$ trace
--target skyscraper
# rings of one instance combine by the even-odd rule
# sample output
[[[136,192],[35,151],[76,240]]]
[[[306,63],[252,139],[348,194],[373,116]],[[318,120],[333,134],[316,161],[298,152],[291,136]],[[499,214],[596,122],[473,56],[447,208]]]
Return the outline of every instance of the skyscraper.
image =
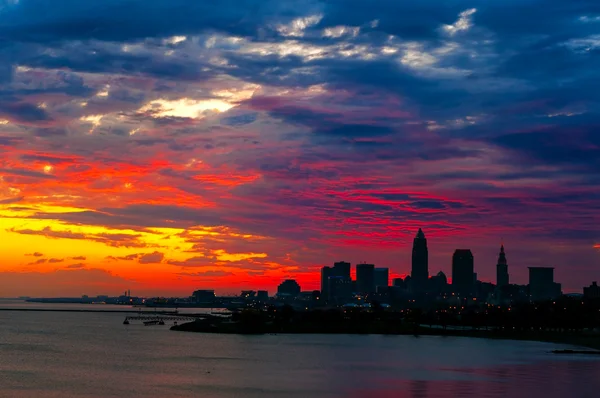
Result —
[[[350,263],[343,261],[339,261],[334,263],[333,262],[333,267],[325,267],[321,268],[321,297],[325,300],[329,300],[331,293],[330,289],[331,285],[330,280],[332,278],[336,278],[340,277],[351,282],[350,275]]]
[[[465,249],[456,249],[453,255],[452,264],[452,280],[453,290],[460,295],[468,295],[473,293],[474,283],[474,258],[471,250]]]
[[[350,278],[343,276],[330,276],[329,279],[329,288],[328,286],[329,297],[326,299],[330,302],[341,304],[352,298],[353,287],[352,281]]]
[[[429,275],[428,272],[428,254],[427,241],[421,228],[420,227],[413,242],[411,278],[414,291],[422,291],[425,289]]]
[[[350,279],[351,271],[351,264],[348,262],[342,261],[338,261],[340,262],[335,262],[333,268],[333,276],[338,276]]]
[[[351,264],[343,261],[338,261],[340,262],[335,262],[333,267],[326,266],[321,269],[321,296],[323,300],[328,300],[330,296],[330,278],[340,277],[345,279],[350,280],[350,272]]]
[[[332,275],[332,268],[328,266],[324,266],[321,270],[321,295],[322,299],[327,300],[328,300],[329,296],[329,279]]]
[[[504,247],[502,244],[500,251],[496,268],[497,274],[497,286],[500,287],[507,286],[509,283],[509,278],[507,260],[505,254]]]
[[[376,288],[380,286],[389,286],[389,269],[387,268],[375,268],[374,271],[374,280],[375,286]]]
[[[375,293],[374,264],[362,264],[356,264],[356,273],[357,291],[362,294]]]
[[[555,299],[561,295],[561,285],[554,282],[554,267],[529,267],[529,289],[532,302],[533,301],[538,301]]]

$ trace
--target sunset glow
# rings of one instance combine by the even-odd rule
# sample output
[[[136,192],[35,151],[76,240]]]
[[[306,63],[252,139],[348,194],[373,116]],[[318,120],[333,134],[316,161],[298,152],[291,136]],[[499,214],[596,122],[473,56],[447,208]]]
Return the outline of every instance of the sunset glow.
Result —
[[[600,134],[598,130],[597,66],[599,23],[587,22],[575,7],[545,16],[550,32],[532,17],[527,5],[499,21],[495,4],[456,2],[436,12],[403,2],[386,2],[375,8],[368,2],[271,2],[245,10],[245,2],[227,1],[219,7],[197,0],[176,8],[157,1],[127,3],[109,0],[100,8],[83,1],[53,6],[41,13],[35,1],[0,3],[0,36],[12,43],[0,48],[4,61],[0,68],[0,297],[117,294],[128,289],[139,295],[189,295],[194,289],[213,288],[222,293],[235,293],[247,288],[273,290],[282,279],[295,277],[305,290],[319,289],[319,268],[337,261],[368,261],[390,269],[392,277],[409,273],[412,239],[420,226],[429,238],[430,272],[445,271],[450,278],[451,255],[456,248],[472,249],[479,278],[494,281],[496,255],[503,240],[513,281],[526,284],[528,266],[553,265],[566,293],[600,278]],[[135,16],[135,25],[115,32],[112,26]],[[96,15],[88,26],[73,21]]]

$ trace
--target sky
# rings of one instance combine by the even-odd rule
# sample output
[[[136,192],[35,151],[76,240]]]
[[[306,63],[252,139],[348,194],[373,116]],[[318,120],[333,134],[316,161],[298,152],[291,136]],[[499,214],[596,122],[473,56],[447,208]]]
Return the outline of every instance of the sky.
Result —
[[[527,284],[528,266],[554,266],[556,279],[566,292],[578,292],[600,276],[600,3],[596,0],[399,1],[395,0],[222,0],[218,2],[179,0],[0,0],[0,296],[74,296],[84,294],[118,294],[129,288],[133,295],[189,295],[195,289],[213,288],[224,295],[259,287],[273,292],[283,278],[296,278],[305,291],[319,288],[319,268],[337,261],[368,262],[390,269],[393,276],[409,274],[412,240],[420,226],[428,237],[431,275],[443,270],[451,278],[451,255],[456,248],[472,249],[479,280],[495,282],[495,266],[501,241],[506,247],[511,282]]]

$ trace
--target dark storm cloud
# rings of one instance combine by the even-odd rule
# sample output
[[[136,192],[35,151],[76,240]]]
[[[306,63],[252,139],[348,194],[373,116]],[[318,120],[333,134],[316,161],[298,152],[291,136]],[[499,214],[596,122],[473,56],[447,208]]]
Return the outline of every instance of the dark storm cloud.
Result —
[[[14,69],[13,65],[7,62],[3,62],[0,66],[0,83],[2,83],[9,82],[12,78],[13,73]],[[0,45],[0,51],[2,51],[1,44]]]
[[[221,119],[221,123],[230,126],[240,126],[252,123],[256,121],[257,117],[257,113],[250,113],[246,114],[241,115],[228,117]]]
[[[129,54],[119,49],[110,50],[103,48],[100,44],[93,47],[93,51],[89,51],[89,46],[79,46],[75,49],[67,47],[59,47],[50,55],[45,53],[37,54],[27,57],[22,57],[21,63],[30,67],[53,69],[65,67],[77,72],[123,74],[148,75],[163,79],[186,80],[206,79],[215,75],[211,72],[202,70],[204,65],[188,60],[172,60],[150,55]],[[82,88],[80,94],[88,93],[85,88]]]
[[[39,179],[53,179],[57,178],[54,175],[42,173],[43,172],[37,172],[32,170],[20,169],[8,168],[0,169],[0,173],[17,176],[24,177],[29,177]]]
[[[38,106],[32,104],[21,102],[16,102],[0,101],[0,116],[17,123],[30,124],[34,125],[47,122],[53,120],[46,111]]]
[[[600,14],[600,4],[594,0],[571,0],[566,3],[561,0],[507,0],[505,1],[494,1],[488,2],[480,1],[472,2],[473,6],[479,8],[477,19],[479,23],[501,35],[516,38],[525,34],[530,35],[545,34],[552,32],[557,36],[585,35],[597,30],[593,26],[580,23],[580,17]]]
[[[519,158],[530,163],[541,163],[558,166],[580,172],[596,174],[600,173],[600,136],[598,126],[589,126],[584,131],[556,130],[508,134],[497,137],[494,142],[499,145],[514,151]]]
[[[474,7],[476,2],[468,1],[441,2],[434,0],[423,0],[416,2],[407,2],[384,0],[374,0],[367,3],[360,0],[335,0],[325,2],[324,17],[321,24],[327,26],[345,25],[356,26],[363,26],[367,29],[400,36],[409,39],[428,39],[436,36],[436,31],[441,24],[451,24],[456,20],[459,13],[467,8]],[[377,21],[374,27],[369,26],[372,21]]]
[[[47,128],[36,128],[32,130],[33,135],[40,137],[52,138],[53,137],[60,137],[67,136],[69,132],[66,128],[60,127],[51,127]]]
[[[54,41],[95,39],[111,41],[124,41],[155,37],[166,37],[176,35],[195,34],[209,30],[221,31],[238,35],[252,35],[276,14],[293,15],[306,10],[307,1],[300,1],[293,5],[271,0],[264,1],[248,0],[223,0],[217,5],[200,1],[174,0],[106,0],[101,2],[72,0],[58,0],[51,2],[43,0],[21,0],[17,6],[7,7],[3,12],[3,21],[0,25],[0,35],[12,40],[25,41]]]
[[[21,137],[11,136],[0,136],[0,146],[11,146],[19,143],[23,140]]]

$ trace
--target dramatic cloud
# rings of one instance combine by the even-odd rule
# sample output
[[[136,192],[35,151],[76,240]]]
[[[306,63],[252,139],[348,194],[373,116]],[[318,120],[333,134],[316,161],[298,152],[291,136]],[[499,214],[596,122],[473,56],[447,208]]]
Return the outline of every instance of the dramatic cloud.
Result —
[[[595,0],[532,0],[483,1],[301,0],[225,0],[213,5],[201,1],[21,0],[0,2],[0,168],[0,238],[16,247],[0,269],[18,281],[26,270],[37,292],[51,292],[41,275],[52,276],[63,290],[71,274],[90,283],[89,275],[101,275],[116,292],[130,284],[149,294],[188,294],[203,283],[221,291],[236,292],[241,286],[273,289],[282,278],[296,277],[306,289],[318,288],[318,267],[339,259],[372,261],[401,275],[409,272],[411,241],[420,226],[430,239],[431,272],[450,271],[450,255],[455,248],[468,246],[475,254],[478,277],[493,281],[499,241],[504,240],[515,282],[527,283],[527,266],[552,264],[566,291],[578,291],[592,279],[598,262],[600,234],[600,147],[599,128],[600,8]],[[22,256],[35,250],[40,263],[28,264]],[[92,267],[107,267],[109,274],[92,271]],[[72,268],[72,274],[57,273],[63,267]]]
[[[109,246],[116,247],[147,247],[148,245],[140,241],[139,240],[140,235],[121,234],[108,233],[90,234],[68,231],[58,231],[54,230],[50,227],[46,227],[40,230],[22,229],[23,230],[11,229],[10,232],[27,235],[40,235],[48,238],[57,239],[88,240],[103,243]]]
[[[130,261],[137,260],[141,264],[146,264],[161,263],[164,257],[164,253],[156,252],[151,253],[139,253],[127,255],[128,256],[118,257],[108,256],[107,258],[108,260],[117,261],[121,260],[124,261]]]

